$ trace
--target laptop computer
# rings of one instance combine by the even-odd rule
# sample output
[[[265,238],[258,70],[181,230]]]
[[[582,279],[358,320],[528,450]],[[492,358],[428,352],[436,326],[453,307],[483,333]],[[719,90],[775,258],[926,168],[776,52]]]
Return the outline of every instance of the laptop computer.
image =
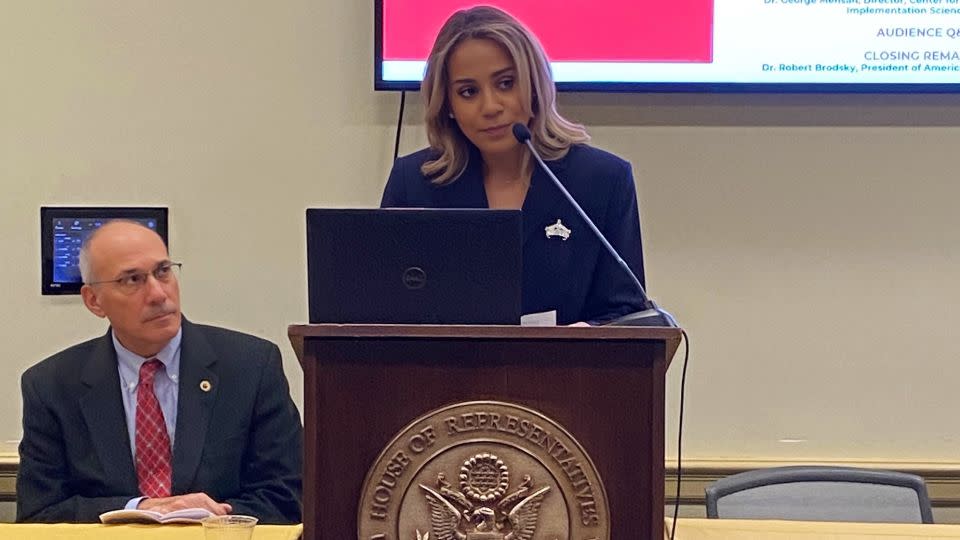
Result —
[[[306,214],[309,310],[309,321],[313,323],[446,324],[519,324],[521,312],[522,248],[522,223],[520,210],[454,209],[307,209]]]

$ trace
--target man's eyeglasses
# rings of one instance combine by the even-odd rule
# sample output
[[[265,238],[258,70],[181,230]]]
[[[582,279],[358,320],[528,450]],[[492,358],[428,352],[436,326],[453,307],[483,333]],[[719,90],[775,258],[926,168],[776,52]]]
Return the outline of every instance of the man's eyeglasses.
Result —
[[[141,289],[148,281],[151,274],[159,283],[168,283],[174,280],[182,267],[182,263],[170,262],[164,262],[155,267],[152,271],[146,272],[131,272],[114,279],[90,282],[86,285],[95,285],[113,283],[124,293],[133,293]]]

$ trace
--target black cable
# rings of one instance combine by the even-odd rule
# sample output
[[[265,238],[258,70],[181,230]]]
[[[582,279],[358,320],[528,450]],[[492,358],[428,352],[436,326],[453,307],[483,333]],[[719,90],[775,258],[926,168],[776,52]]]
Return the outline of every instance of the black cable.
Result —
[[[670,540],[674,540],[675,531],[677,522],[680,500],[682,473],[681,453],[682,445],[683,422],[685,390],[685,386],[687,367],[690,351],[690,344],[688,334],[683,330],[681,330],[685,345],[685,351],[681,378],[678,432],[677,455],[677,480],[675,502],[673,521],[671,527]]]
[[[396,134],[394,154],[394,161],[396,161],[398,157],[399,148],[402,125],[405,105],[405,101],[406,91],[402,90],[399,110]]]

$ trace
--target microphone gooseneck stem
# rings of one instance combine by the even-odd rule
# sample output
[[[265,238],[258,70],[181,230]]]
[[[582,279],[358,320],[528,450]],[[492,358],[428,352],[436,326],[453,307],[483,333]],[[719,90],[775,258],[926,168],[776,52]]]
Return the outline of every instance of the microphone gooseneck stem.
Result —
[[[551,179],[556,186],[581,217],[596,237],[602,244],[610,255],[611,255],[630,278],[637,289],[643,293],[644,300],[646,303],[645,309],[656,309],[656,305],[647,297],[645,289],[636,276],[619,254],[616,249],[612,246],[578,203],[563,185],[548,166],[547,166],[533,146],[532,142],[529,137],[525,137],[524,143],[529,149],[531,153],[541,167]]]

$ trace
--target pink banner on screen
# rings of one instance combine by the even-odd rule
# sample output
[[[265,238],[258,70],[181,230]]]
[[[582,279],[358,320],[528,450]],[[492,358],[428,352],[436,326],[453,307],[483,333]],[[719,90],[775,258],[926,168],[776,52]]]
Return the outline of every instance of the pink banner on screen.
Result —
[[[522,22],[537,35],[553,62],[684,62],[707,63],[712,62],[712,47],[714,0],[495,0],[487,3],[510,13]],[[384,60],[425,60],[444,21],[455,11],[477,5],[477,0],[384,0]]]

